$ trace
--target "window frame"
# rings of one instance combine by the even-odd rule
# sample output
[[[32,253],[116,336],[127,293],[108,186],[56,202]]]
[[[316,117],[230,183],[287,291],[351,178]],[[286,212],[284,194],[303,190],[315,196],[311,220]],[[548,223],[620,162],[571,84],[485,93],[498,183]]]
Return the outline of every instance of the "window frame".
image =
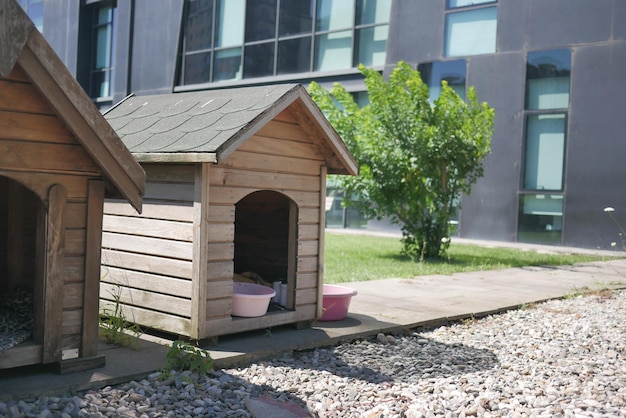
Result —
[[[490,0],[475,4],[454,7],[450,7],[450,0],[446,0],[446,7],[444,13],[444,23],[443,28],[444,32],[443,37],[443,52],[442,56],[446,58],[460,58],[469,56],[489,54],[498,52],[498,38],[497,34],[498,30],[498,12],[499,0]],[[450,44],[450,40],[448,35],[449,31],[449,16],[465,14],[486,9],[495,9],[496,13],[495,23],[496,23],[494,39],[494,46],[493,51],[475,53],[469,54],[451,55],[449,54]]]

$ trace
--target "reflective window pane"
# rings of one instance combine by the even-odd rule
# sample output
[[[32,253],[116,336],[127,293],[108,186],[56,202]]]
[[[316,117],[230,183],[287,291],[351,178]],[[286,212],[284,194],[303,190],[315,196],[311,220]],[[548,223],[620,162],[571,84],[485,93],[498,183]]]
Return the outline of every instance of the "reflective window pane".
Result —
[[[309,33],[313,30],[312,26],[313,18],[313,0],[280,0],[279,23],[279,36],[297,35],[300,34]]]
[[[418,69],[424,82],[428,85],[430,100],[435,101],[439,96],[441,92],[441,82],[445,80],[461,98],[465,99],[466,87],[466,60],[455,60],[453,61],[437,62],[422,64],[418,65]]]
[[[246,16],[245,41],[250,42],[260,41],[275,38],[276,34],[276,14],[277,0],[255,0],[247,3]]]
[[[554,50],[550,51],[532,52],[528,54],[527,73],[526,109],[559,109],[569,107],[571,56],[570,50]]]
[[[217,30],[215,36],[215,47],[221,47],[238,46],[243,44],[244,36],[245,6],[247,1],[243,0],[220,0],[217,2],[216,21]]]
[[[186,52],[211,48],[213,24],[213,0],[197,0],[189,2],[187,19],[185,29],[185,48]]]
[[[247,46],[245,49],[244,60],[244,78],[250,78],[268,76],[273,75],[274,55],[274,44],[272,41],[271,43],[259,44]]]
[[[494,53],[496,49],[497,15],[497,7],[484,8],[460,12],[450,13],[446,14],[445,47],[445,56],[451,57],[456,56],[463,56],[490,53]]]
[[[213,81],[221,81],[226,80],[241,79],[241,48],[232,48],[230,49],[214,51],[213,77]]]
[[[382,23],[389,22],[391,9],[391,0],[356,0],[356,24],[359,25]]]
[[[315,71],[325,71],[352,68],[352,56],[351,52],[352,46],[352,31],[344,31],[342,32],[336,32],[319,36],[316,37],[315,48]]]
[[[563,196],[559,195],[551,195],[539,194],[537,195],[526,195],[521,197],[520,201],[518,235],[518,242],[524,242],[542,244],[561,244],[563,208]]]
[[[561,190],[563,186],[563,175],[565,148],[566,116],[561,112],[560,114],[538,115],[529,115],[527,121],[526,148],[524,178],[524,188],[528,190]]]
[[[298,73],[311,71],[311,38],[307,36],[307,37],[279,41],[278,46],[277,69],[277,74],[281,74]]]
[[[447,7],[451,9],[454,8],[464,7],[469,6],[487,3],[496,3],[496,0],[447,0]]]
[[[212,57],[211,52],[203,52],[205,53],[188,54],[185,58],[183,77],[183,84],[192,84],[205,83],[210,81],[211,56]]]
[[[384,25],[380,26],[370,27],[367,28],[356,30],[356,47],[358,52],[356,64],[362,64],[369,67],[374,66],[380,66],[385,64],[386,52],[386,45],[388,33],[388,25]]]
[[[354,25],[354,0],[318,0],[317,4],[316,25],[316,31],[328,31],[349,28]]]

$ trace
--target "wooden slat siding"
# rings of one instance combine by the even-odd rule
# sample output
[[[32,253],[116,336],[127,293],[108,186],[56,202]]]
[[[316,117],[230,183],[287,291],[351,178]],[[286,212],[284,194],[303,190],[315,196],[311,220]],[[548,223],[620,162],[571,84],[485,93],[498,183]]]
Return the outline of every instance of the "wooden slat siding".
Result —
[[[36,171],[8,170],[0,167],[0,176],[4,176],[16,180],[35,193],[43,200],[47,200],[47,192],[51,185],[58,184],[63,184],[67,192],[67,201],[79,201],[83,200],[87,194],[87,182],[89,177],[81,175],[72,175],[72,173],[66,173],[62,174],[42,171]]]
[[[318,222],[313,224],[301,224],[299,228],[299,232],[298,237],[299,240],[313,240],[318,239],[319,235],[319,226]]]
[[[66,228],[66,235],[65,250],[66,256],[84,256],[86,253],[85,249],[86,243],[86,233],[85,229],[70,229]]]
[[[106,283],[139,289],[155,293],[170,294],[174,296],[190,298],[191,292],[191,280],[172,277],[163,275],[146,273],[108,266],[103,266],[101,270],[101,281]]]
[[[299,207],[319,207],[319,192],[306,192],[286,190],[277,190],[267,186],[270,186],[266,184],[256,188],[223,187],[217,186],[211,186],[210,191],[210,197],[212,201],[222,204],[229,203],[234,204],[251,193],[260,190],[275,190],[284,194],[297,203]]]
[[[302,256],[298,256],[298,273],[304,273],[317,272],[318,268],[317,262],[318,263],[319,256],[307,256],[309,257]]]
[[[74,309],[81,309],[83,305],[84,289],[84,285],[81,281],[80,283],[65,283],[63,287],[63,307],[64,311]]]
[[[219,280],[224,280],[222,279],[232,280],[234,272],[233,267],[233,260],[218,262],[212,262],[208,263],[207,267],[208,271],[208,281]]]
[[[148,327],[159,330],[163,330],[174,334],[185,335],[189,332],[190,326],[190,319],[176,316],[160,312],[144,309],[140,307],[124,305],[122,309],[126,318],[135,323],[141,324]],[[107,301],[101,301],[101,309],[107,310],[111,311],[115,309],[115,304]]]
[[[233,242],[234,236],[234,223],[210,223],[208,226],[208,231],[210,242]]]
[[[317,208],[299,208],[299,222],[302,223],[314,224],[318,224],[319,214],[320,210],[316,207]]]
[[[208,255],[207,262],[226,261],[232,261],[234,257],[234,243],[230,242],[209,242],[208,245]]]
[[[212,203],[209,208],[209,222],[212,223],[233,224],[235,220],[235,209],[233,205],[215,204]]]
[[[209,206],[210,202],[209,197],[209,191],[207,186],[212,175],[208,164],[200,164],[195,167],[194,176],[194,206],[193,229],[193,264],[191,300],[191,328],[189,337],[196,339],[201,339],[204,335],[205,322],[203,318],[206,311],[206,305],[208,285],[207,286],[208,274],[207,265],[212,256],[208,253],[212,250],[216,250],[222,247],[209,246]],[[223,259],[224,255],[220,255],[218,259]]]
[[[77,144],[77,140],[65,126],[62,121],[55,116],[51,116],[35,114],[19,113],[0,110],[0,138],[4,139],[21,140],[25,143],[31,142],[40,143],[45,139],[45,142],[63,144]]]
[[[231,296],[214,299],[207,301],[206,308],[206,319],[210,321],[211,319],[216,320],[214,319],[226,318],[230,319],[232,317],[230,315],[233,310],[233,301]],[[204,329],[205,327],[205,336],[207,337],[212,334],[206,334],[207,325],[205,320]]]
[[[185,202],[165,203],[159,200],[152,200],[144,200],[142,207],[142,212],[141,217],[148,219],[165,219],[173,221],[190,221],[193,217],[193,202]],[[125,201],[108,199],[105,202],[105,214],[122,216],[135,217],[140,216],[132,206]]]
[[[81,332],[82,324],[82,310],[64,310],[63,312],[62,319],[63,323],[62,328],[62,335],[59,335],[59,351],[61,351],[63,347],[62,340],[64,338],[69,338],[77,336],[80,336]],[[57,361],[61,359],[60,356]]]
[[[297,276],[298,285],[298,289],[317,288],[318,283],[317,282],[318,276],[316,271],[312,273],[298,273]]]
[[[187,202],[193,202],[193,194],[194,188],[193,184],[183,183],[176,183],[154,182],[151,181],[146,183],[146,189],[144,197],[148,200],[159,200],[164,202],[171,201],[180,202],[178,201]]]
[[[142,308],[171,314],[187,318],[190,318],[191,313],[190,302],[189,298],[182,298],[165,294],[144,291],[141,289],[135,289],[113,284],[102,282],[100,285],[100,295],[101,299],[113,302],[118,298],[120,303],[125,305],[142,307]]]
[[[46,260],[44,292],[45,297],[44,302],[43,359],[44,364],[61,360],[61,340],[63,321],[62,305],[57,302],[63,299],[63,267],[65,232],[65,212],[67,193],[63,186],[55,185],[50,188],[48,199],[49,206],[47,224],[47,255]]]
[[[311,175],[316,175],[319,170],[319,161],[307,159],[301,159],[290,157],[270,155],[266,155],[249,152],[239,151],[233,153],[226,159],[220,163],[220,167],[247,167],[252,170],[259,171],[275,172],[279,167],[281,172],[288,173]]]
[[[298,254],[301,256],[317,256],[319,249],[319,240],[298,240]]]
[[[96,176],[100,174],[100,169],[87,154],[85,150],[78,144],[56,144],[41,142],[29,142],[21,140],[11,140],[5,139],[0,141],[0,163],[4,169],[8,170],[12,169],[55,172],[53,171],[80,173],[85,173],[89,175]]]
[[[26,343],[22,343],[19,350],[11,350],[0,352],[0,369],[11,368],[40,363],[42,358],[43,348],[42,344],[36,344],[28,342]]]
[[[22,81],[0,78],[0,110],[9,110],[15,112],[32,113],[46,115],[55,115],[53,110],[46,100],[42,100],[39,93],[30,81]]]
[[[310,136],[304,131],[300,125],[292,123],[288,123],[280,121],[272,120],[257,132],[256,135],[296,141],[305,142],[311,142]]]
[[[251,153],[284,156],[302,159],[324,161],[324,156],[319,152],[319,148],[315,146],[311,143],[287,140],[256,135],[240,146],[237,150]]]
[[[189,222],[184,222],[165,220],[148,219],[141,217],[137,217],[131,218],[108,215],[104,215],[103,224],[103,231],[118,233],[127,235],[153,237],[168,239],[177,241],[192,242],[194,230],[193,224]]]
[[[154,182],[183,183],[194,184],[195,178],[195,171],[197,164],[151,164],[147,163],[145,164],[141,164],[146,174],[146,180]]]
[[[208,281],[210,289],[207,295],[207,301],[212,301],[218,299],[227,298],[231,298],[233,291],[233,282],[231,277],[226,279],[218,280],[214,280]],[[226,314],[225,312],[221,314]]]
[[[319,183],[316,176],[306,176],[294,174],[259,172],[244,169],[228,168],[229,169],[216,167],[211,171],[211,186],[255,187],[262,185],[266,188],[282,190],[287,190],[311,192],[319,192]]]
[[[4,79],[6,80],[23,82],[26,83],[31,83],[30,79],[29,79],[19,65],[15,65],[11,71],[7,75]]]
[[[87,204],[85,200],[80,201],[67,201],[67,207],[66,228],[73,229],[86,228],[87,222],[88,222],[87,215]]]
[[[64,268],[64,283],[69,284],[83,281],[84,276],[85,256],[66,256],[64,260],[65,265]]]
[[[161,275],[190,280],[192,276],[192,264],[190,260],[165,259],[159,256],[153,255],[137,254],[103,248],[102,253],[102,262],[104,267],[109,266],[118,267],[122,269],[133,270],[148,273],[161,274]],[[103,266],[101,275],[107,274]]]
[[[274,117],[274,120],[277,121],[291,123],[296,123],[295,117],[294,117],[293,113],[290,108],[287,108]]]
[[[176,241],[149,237],[131,236],[125,234],[106,232],[106,230],[103,234],[102,244],[103,248],[123,251],[141,254],[160,256],[164,258],[169,258],[192,261],[192,243],[188,242]]]
[[[297,304],[296,308],[300,307],[304,305],[315,305],[317,301],[317,288],[308,288],[304,289],[298,288],[296,292],[296,296]]]
[[[80,357],[91,357],[97,354],[99,324],[99,293],[102,238],[103,204],[105,192],[105,185],[103,181],[97,180],[90,180],[88,188],[88,204],[86,208],[87,212],[86,216],[87,220],[85,252],[83,307],[83,325],[81,332]]]

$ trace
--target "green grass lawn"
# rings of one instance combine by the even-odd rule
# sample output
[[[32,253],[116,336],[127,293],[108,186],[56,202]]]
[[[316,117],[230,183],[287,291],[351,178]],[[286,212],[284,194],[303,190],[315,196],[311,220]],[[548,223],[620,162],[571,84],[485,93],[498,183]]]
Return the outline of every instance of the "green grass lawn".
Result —
[[[426,261],[422,263],[416,262],[401,254],[401,244],[398,238],[377,237],[364,235],[354,235],[326,233],[324,261],[325,265],[324,283],[336,283],[393,278],[409,278],[417,276],[439,274],[447,275],[458,272],[500,269],[514,267],[550,265],[569,265],[582,262],[605,260],[607,257],[575,254],[550,254],[504,248],[489,248],[472,245],[455,244],[453,239],[446,259]]]

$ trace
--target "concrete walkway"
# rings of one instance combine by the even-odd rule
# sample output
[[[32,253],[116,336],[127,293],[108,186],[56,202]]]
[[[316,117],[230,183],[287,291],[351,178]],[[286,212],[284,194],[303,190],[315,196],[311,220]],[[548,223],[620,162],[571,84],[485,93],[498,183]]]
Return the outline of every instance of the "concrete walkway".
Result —
[[[358,292],[351,302],[348,318],[340,321],[314,323],[313,328],[297,330],[293,326],[273,327],[270,331],[258,331],[219,338],[219,344],[208,348],[217,368],[229,368],[255,361],[279,356],[286,352],[331,345],[343,341],[374,335],[380,332],[395,333],[410,329],[435,326],[470,317],[478,317],[554,298],[577,294],[585,289],[626,288],[626,259],[613,259],[606,261],[570,266],[538,268],[523,268],[454,274],[450,276],[426,276],[413,279],[397,279],[352,283],[348,284]],[[15,399],[56,394],[66,391],[95,388],[141,378],[163,366],[166,352],[171,342],[146,337],[142,339],[138,351],[102,344],[99,351],[106,356],[106,366],[99,369],[60,375],[40,367],[14,369],[0,371],[0,400]]]

